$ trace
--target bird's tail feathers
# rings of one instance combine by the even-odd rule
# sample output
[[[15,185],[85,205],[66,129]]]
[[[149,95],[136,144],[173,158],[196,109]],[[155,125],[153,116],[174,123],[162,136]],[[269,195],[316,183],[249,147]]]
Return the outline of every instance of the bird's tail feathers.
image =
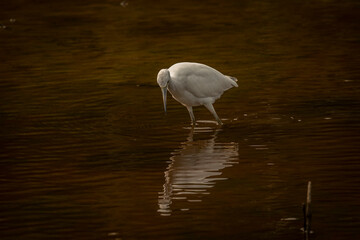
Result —
[[[237,83],[238,81],[238,79],[234,77],[230,76],[226,76],[229,78],[233,81],[233,84],[232,85],[236,87],[238,87]]]
[[[228,77],[236,82],[238,81],[238,79],[234,77],[230,76],[228,76]]]

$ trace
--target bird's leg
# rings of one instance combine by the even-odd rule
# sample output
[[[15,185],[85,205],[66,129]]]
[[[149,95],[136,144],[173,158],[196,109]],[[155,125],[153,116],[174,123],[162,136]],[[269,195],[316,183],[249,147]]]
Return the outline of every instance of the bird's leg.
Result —
[[[203,105],[213,114],[213,115],[217,121],[219,125],[223,125],[223,124],[221,120],[218,116],[212,104],[210,103],[206,104]]]
[[[192,125],[195,125],[196,123],[195,118],[193,112],[193,110],[191,106],[186,106],[189,113],[191,119]]]

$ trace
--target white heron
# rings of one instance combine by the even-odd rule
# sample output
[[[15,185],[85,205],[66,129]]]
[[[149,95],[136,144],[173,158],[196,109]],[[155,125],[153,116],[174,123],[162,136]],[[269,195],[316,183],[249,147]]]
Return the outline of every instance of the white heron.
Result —
[[[167,89],[172,94],[173,98],[186,107],[190,115],[192,124],[195,125],[195,119],[192,107],[203,105],[211,112],[219,124],[223,125],[212,104],[223,94],[223,92],[233,87],[238,87],[236,78],[224,75],[215,69],[201,63],[181,62],[173,65],[168,69],[161,69],[157,76],[157,81],[162,91],[164,109],[166,113]]]

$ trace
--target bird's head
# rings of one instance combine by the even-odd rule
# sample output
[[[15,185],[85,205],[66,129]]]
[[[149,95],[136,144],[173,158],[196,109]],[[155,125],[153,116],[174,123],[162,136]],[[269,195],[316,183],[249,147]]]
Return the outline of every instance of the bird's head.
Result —
[[[157,77],[157,81],[162,91],[163,100],[165,113],[166,113],[166,105],[167,91],[167,87],[169,82],[171,78],[170,77],[170,73],[168,69],[161,69],[158,74]]]
[[[170,73],[168,69],[161,69],[158,74],[157,77],[157,81],[160,87],[162,88],[167,87],[168,83],[170,80]]]

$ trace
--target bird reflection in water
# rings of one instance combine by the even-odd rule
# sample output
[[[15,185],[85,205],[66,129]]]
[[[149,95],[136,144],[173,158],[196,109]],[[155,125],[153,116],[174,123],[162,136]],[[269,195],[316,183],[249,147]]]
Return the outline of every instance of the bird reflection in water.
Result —
[[[159,197],[158,201],[159,207],[158,212],[163,216],[170,216],[172,212],[172,205],[174,201],[184,201],[189,203],[194,202],[201,202],[203,196],[209,194],[208,189],[214,187],[215,183],[220,180],[225,180],[228,178],[220,177],[222,174],[222,169],[232,166],[238,162],[238,144],[233,142],[225,143],[216,141],[217,136],[221,129],[215,129],[204,127],[202,128],[196,127],[191,129],[189,136],[186,142],[181,143],[180,147],[171,153],[170,162],[167,169],[164,173],[165,177],[165,182],[163,186],[163,191],[159,193]],[[190,209],[186,207],[180,208],[178,210],[185,211]],[[203,134],[211,137],[204,140]],[[198,136],[202,138],[198,140],[193,139]]]

